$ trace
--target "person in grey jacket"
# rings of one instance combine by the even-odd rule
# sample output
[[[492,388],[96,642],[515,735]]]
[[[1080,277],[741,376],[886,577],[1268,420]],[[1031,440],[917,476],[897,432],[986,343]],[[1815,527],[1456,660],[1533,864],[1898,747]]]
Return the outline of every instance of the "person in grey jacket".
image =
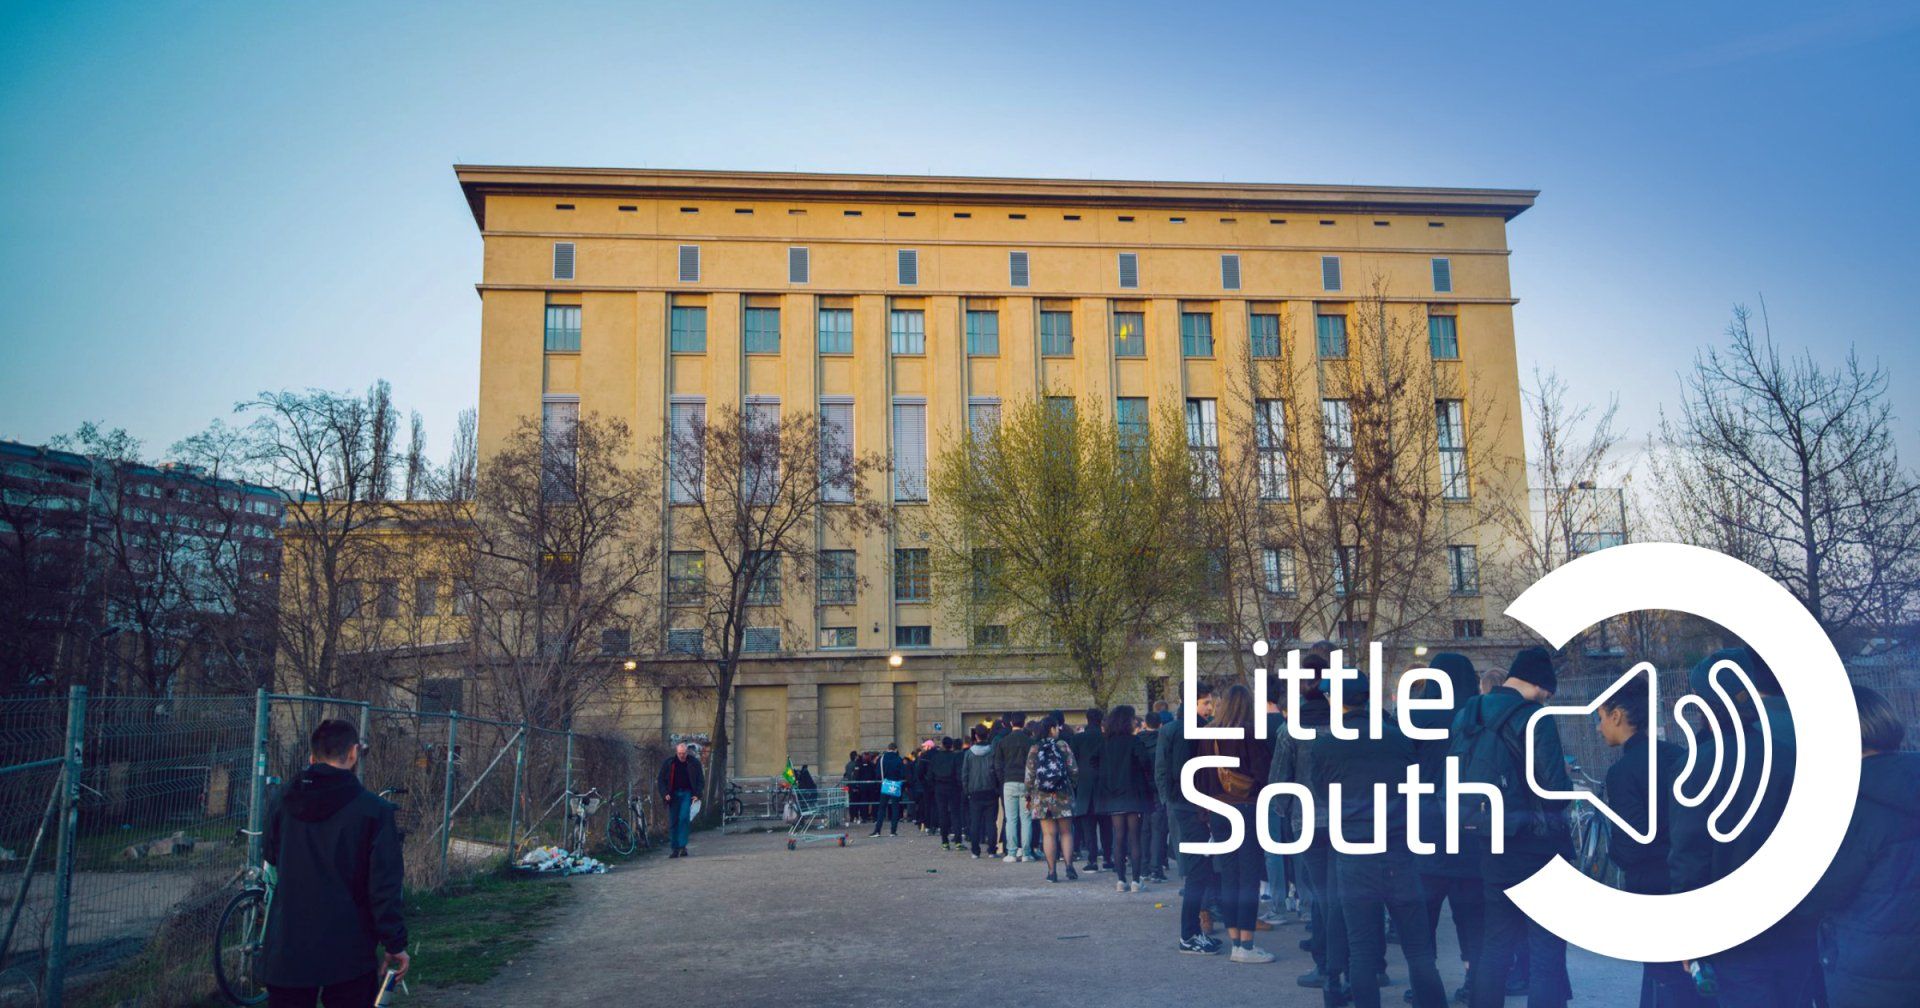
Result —
[[[993,750],[988,729],[976,725],[972,732],[973,743],[965,753],[961,771],[961,786],[965,796],[967,811],[967,836],[973,858],[981,858],[982,840],[985,844],[990,855],[994,849],[993,824],[999,797],[993,762]]]

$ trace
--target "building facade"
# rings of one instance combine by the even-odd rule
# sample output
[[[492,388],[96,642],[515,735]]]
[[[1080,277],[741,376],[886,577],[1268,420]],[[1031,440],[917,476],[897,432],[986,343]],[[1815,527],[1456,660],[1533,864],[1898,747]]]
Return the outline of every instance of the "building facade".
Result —
[[[734,723],[740,774],[773,773],[788,759],[837,769],[847,752],[959,730],[978,716],[1084,706],[1045,674],[1057,655],[983,642],[929,599],[914,524],[924,520],[928,461],[1009,404],[1049,395],[1122,422],[1182,409],[1200,441],[1254,437],[1257,403],[1231,394],[1232,376],[1270,370],[1289,396],[1321,398],[1292,364],[1345,355],[1347,315],[1365,298],[1422,322],[1422,359],[1470,394],[1440,404],[1439,425],[1474,428],[1487,446],[1474,486],[1527,506],[1505,224],[1532,204],[1531,191],[458,166],[456,172],[484,241],[479,429],[482,466],[521,423],[565,424],[587,413],[622,418],[642,440],[662,437],[677,423],[739,409],[816,411],[850,434],[853,450],[889,459],[882,492],[897,515],[889,530],[823,546],[850,552],[858,590],[790,585],[741,673]],[[1501,600],[1484,597],[1461,565],[1500,549],[1479,537],[1454,550],[1449,623],[1466,646],[1493,646]],[[713,703],[696,691],[638,691],[621,708],[634,731],[707,732]],[[672,489],[662,480],[663,580],[689,574],[694,558],[674,556]],[[655,615],[669,651],[699,648],[669,604]],[[1178,642],[1195,628],[1169,628],[1167,674],[1177,673]],[[1336,629],[1290,622],[1269,624],[1310,640]]]

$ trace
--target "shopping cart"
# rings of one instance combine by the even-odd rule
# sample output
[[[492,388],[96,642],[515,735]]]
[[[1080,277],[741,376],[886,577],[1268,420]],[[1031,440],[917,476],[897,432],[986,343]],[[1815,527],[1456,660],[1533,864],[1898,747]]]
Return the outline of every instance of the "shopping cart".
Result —
[[[791,789],[788,794],[792,806],[787,839],[787,848],[794,851],[800,843],[834,840],[843,848],[847,841],[845,826],[848,809],[848,791],[843,787],[817,790]],[[819,832],[834,830],[841,832]]]

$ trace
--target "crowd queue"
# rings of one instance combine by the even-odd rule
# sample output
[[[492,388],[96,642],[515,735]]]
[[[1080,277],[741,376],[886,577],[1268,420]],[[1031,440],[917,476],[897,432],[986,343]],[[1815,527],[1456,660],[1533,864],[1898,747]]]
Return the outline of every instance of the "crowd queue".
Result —
[[[1404,999],[1420,1008],[1456,1003],[1492,1008],[1523,992],[1529,1008],[1564,1008],[1571,998],[1564,941],[1528,919],[1503,893],[1554,857],[1573,855],[1566,802],[1536,798],[1522,787],[1507,798],[1503,853],[1489,853],[1481,831],[1477,847],[1444,853],[1445,793],[1422,795],[1418,829],[1435,854],[1412,854],[1400,784],[1416,764],[1423,782],[1443,781],[1445,759],[1458,756],[1464,780],[1515,775],[1525,758],[1528,719],[1558,688],[1550,652],[1528,647],[1504,669],[1478,674],[1467,657],[1447,652],[1430,660],[1450,680],[1453,708],[1410,711],[1413,725],[1446,732],[1444,740],[1412,740],[1387,716],[1381,737],[1337,738],[1325,682],[1301,691],[1299,721],[1318,733],[1304,742],[1286,732],[1286,690],[1276,680],[1261,711],[1246,683],[1197,686],[1196,722],[1248,729],[1240,740],[1187,740],[1181,709],[1160,702],[1144,713],[1131,706],[1030,718],[1022,711],[972,728],[967,738],[925,739],[914,752],[850,753],[843,774],[854,818],[873,823],[872,836],[897,835],[902,818],[940,841],[940,848],[1013,863],[1045,861],[1045,883],[1077,882],[1083,874],[1108,873],[1118,894],[1180,877],[1177,951],[1254,965],[1277,959],[1256,936],[1299,917],[1307,924],[1299,945],[1313,964],[1296,982],[1322,991],[1324,1004],[1377,1008],[1389,977],[1386,949],[1396,941],[1409,982]],[[1644,964],[1641,1008],[1913,1008],[1920,1003],[1920,754],[1901,752],[1904,723],[1884,696],[1859,688],[1863,763],[1858,807],[1837,858],[1799,910],[1757,937],[1702,962]],[[1722,658],[1742,665],[1760,695],[1739,694],[1750,749],[1766,744],[1756,722],[1763,709],[1771,719],[1775,775],[1760,795],[1754,823],[1732,844],[1712,841],[1705,821],[1716,800],[1688,809],[1670,800],[1649,842],[1615,829],[1607,851],[1627,891],[1655,894],[1694,889],[1724,877],[1752,856],[1780,818],[1795,759],[1793,724],[1772,670],[1747,648],[1714,653],[1692,672],[1692,691],[1704,692],[1709,668]],[[1596,714],[1598,732],[1622,753],[1606,776],[1606,798],[1627,817],[1646,816],[1649,760],[1665,796],[1686,762],[1678,747],[1647,735],[1645,684],[1631,683],[1611,695]],[[1228,840],[1228,820],[1185,800],[1179,774],[1189,756],[1235,756],[1239,769],[1202,769],[1194,781],[1200,792],[1236,808],[1249,827],[1231,853],[1206,856],[1178,852],[1179,843]],[[1268,855],[1251,829],[1259,790],[1280,781],[1304,784],[1319,800],[1312,815],[1283,795],[1269,806],[1269,835],[1292,841],[1312,832],[1303,854]],[[1548,788],[1570,788],[1554,718],[1535,727],[1534,774]],[[1385,850],[1358,855],[1332,849],[1329,819],[1338,814],[1344,838],[1376,837],[1375,783],[1387,785]],[[1452,922],[1466,981],[1449,997],[1438,970],[1436,932],[1444,915]],[[1365,720],[1368,691],[1349,688],[1341,700],[1346,725]],[[1332,646],[1322,643],[1302,653],[1302,665],[1325,672]],[[1749,759],[1745,776],[1724,785],[1756,793],[1759,759]],[[1324,801],[1334,783],[1343,786],[1337,811]],[[1437,698],[1440,687],[1429,679],[1415,696]],[[1268,719],[1264,740],[1251,730],[1259,717]]]

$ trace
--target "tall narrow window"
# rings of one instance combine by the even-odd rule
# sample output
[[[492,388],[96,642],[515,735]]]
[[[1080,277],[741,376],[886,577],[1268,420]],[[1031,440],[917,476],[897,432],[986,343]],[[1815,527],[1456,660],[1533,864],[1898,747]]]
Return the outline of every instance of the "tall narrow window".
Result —
[[[1010,286],[1018,288],[1028,287],[1030,282],[1029,255],[1026,251],[1010,251],[1009,259]]]
[[[1212,314],[1205,312],[1182,312],[1181,319],[1182,353],[1184,357],[1210,357],[1214,356],[1212,325]]]
[[[704,484],[705,401],[699,398],[676,399],[670,404],[669,459],[669,500],[673,503],[691,503],[702,499]]]
[[[1469,492],[1462,401],[1455,399],[1436,400],[1435,411],[1443,496],[1449,499],[1467,499]]]
[[[984,445],[998,428],[1001,420],[1002,412],[1000,400],[995,398],[974,398],[968,402],[968,432],[976,445]]]
[[[1149,433],[1149,426],[1146,397],[1118,397],[1115,406],[1116,427],[1121,447],[1128,450],[1138,450],[1146,445]]]
[[[852,604],[856,601],[857,588],[856,557],[853,550],[824,550],[819,554],[820,560],[818,579],[818,602],[823,605]]]
[[[680,245],[678,249],[678,275],[680,283],[697,283],[700,279],[700,248],[696,245]]]
[[[1185,406],[1189,449],[1193,459],[1197,492],[1208,498],[1218,497],[1220,490],[1219,482],[1218,441],[1216,403],[1215,399],[1187,399]]]
[[[1433,285],[1435,292],[1442,293],[1449,293],[1453,290],[1450,259],[1442,257],[1431,260]]]
[[[545,351],[550,352],[575,353],[580,351],[581,307],[577,305],[547,305],[545,316]]]
[[[778,308],[762,307],[747,307],[743,315],[743,350],[747,353],[778,353],[780,349],[780,312]]]
[[[1138,257],[1136,253],[1118,253],[1118,286],[1127,289],[1139,287]]]
[[[853,426],[853,404],[849,399],[821,400],[820,412],[821,457],[820,461],[821,499],[828,503],[850,503],[854,499]]]
[[[575,245],[571,242],[555,242],[552,247],[552,275],[555,280],[571,280],[575,278]]]
[[[780,482],[780,461],[782,438],[779,399],[767,397],[753,397],[743,406],[743,433],[746,444],[742,445],[743,463],[742,482],[746,501],[751,504],[766,505],[774,502]]]
[[[1114,343],[1114,354],[1118,357],[1135,357],[1144,356],[1146,351],[1144,332],[1144,312],[1114,312],[1113,317]]]
[[[1348,356],[1347,316],[1340,314],[1319,314],[1316,318],[1316,338],[1318,355],[1323,358],[1343,358]]]
[[[890,312],[890,337],[891,353],[898,355],[919,355],[925,353],[925,318],[924,311],[897,309]]]
[[[999,339],[998,312],[990,310],[966,311],[966,331],[967,351],[970,356],[997,356],[999,352]]]
[[[1338,291],[1342,290],[1341,259],[1337,256],[1323,256],[1321,262],[1323,289],[1327,291]]]
[[[1430,315],[1429,320],[1429,331],[1431,356],[1437,360],[1451,360],[1460,359],[1456,317],[1451,315]]]
[[[1062,311],[1041,311],[1040,316],[1040,328],[1041,352],[1043,356],[1072,356],[1073,350],[1072,316],[1070,312]]]
[[[1249,331],[1252,356],[1256,358],[1278,358],[1281,354],[1279,315],[1267,313],[1255,313],[1249,317]]]
[[[1480,590],[1479,574],[1476,547],[1471,545],[1449,545],[1448,552],[1450,590],[1453,594],[1460,595],[1478,594]]]
[[[849,354],[853,352],[853,311],[848,308],[824,308],[819,310],[817,321],[819,352],[825,354]]]
[[[1322,404],[1322,434],[1325,456],[1327,495],[1333,498],[1344,498],[1351,494],[1354,480],[1353,463],[1354,434],[1349,401],[1342,399],[1325,399]]]
[[[793,284],[806,284],[810,282],[810,253],[808,247],[790,247],[789,252],[789,282]]]
[[[579,415],[578,400],[549,400],[542,403],[541,493],[544,500],[570,503],[574,498],[575,472],[577,461],[576,429]]]
[[[749,562],[754,568],[754,575],[748,585],[745,601],[750,605],[779,605],[781,598],[780,556],[776,551],[750,551]]]
[[[1263,577],[1265,590],[1270,594],[1284,596],[1297,595],[1297,566],[1294,551],[1286,547],[1265,547],[1262,551]]]
[[[926,406],[923,400],[897,401],[893,404],[893,499],[898,502],[918,502],[927,500],[926,467]]]
[[[1289,498],[1290,491],[1285,450],[1285,426],[1283,402],[1275,399],[1262,399],[1255,402],[1254,423],[1255,440],[1258,453],[1258,476],[1260,497],[1269,500],[1284,500]]]
[[[931,599],[930,585],[929,551],[924,548],[895,549],[894,580],[894,598],[896,602],[925,602]]]
[[[1241,290],[1241,270],[1240,257],[1236,254],[1222,254],[1221,259],[1221,283],[1224,290]]]
[[[917,250],[900,249],[897,255],[897,277],[899,285],[906,286],[917,286],[918,272]]]
[[[707,340],[706,313],[705,307],[689,306],[675,306],[670,311],[670,350],[677,353],[705,353]]]

